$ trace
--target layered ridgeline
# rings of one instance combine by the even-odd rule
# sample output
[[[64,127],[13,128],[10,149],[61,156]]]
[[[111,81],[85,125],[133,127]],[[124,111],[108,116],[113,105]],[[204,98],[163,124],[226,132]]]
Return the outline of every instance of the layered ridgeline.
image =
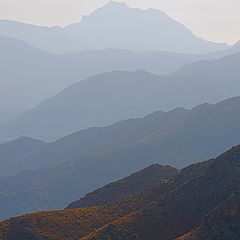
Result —
[[[72,84],[99,73],[115,71],[135,71],[141,69],[156,74],[165,74],[176,70],[185,64],[204,59],[219,58],[239,51],[239,43],[231,48],[221,44],[210,43],[196,37],[182,25],[171,19],[161,12],[156,10],[143,11],[138,9],[132,9],[121,3],[112,2],[90,15],[84,17],[80,23],[69,26],[64,29],[59,27],[43,27],[4,20],[0,20],[0,101],[0,124],[8,122],[21,113],[36,106],[36,105]],[[193,55],[189,52],[211,52],[218,51],[211,53]],[[141,53],[134,52],[135,47],[141,47]],[[109,23],[116,25],[114,32]],[[121,21],[128,21],[131,23],[122,25]],[[132,28],[140,29],[138,35]],[[113,50],[125,47],[129,50]],[[69,53],[61,55],[49,54],[54,53]],[[122,36],[118,40],[117,36],[116,31]],[[152,43],[152,39],[156,39],[156,44]],[[135,35],[126,34],[129,31]],[[93,39],[99,46],[94,45]],[[80,53],[72,51],[82,50]],[[172,53],[179,50],[181,53]],[[83,43],[80,41],[86,41],[87,45]],[[141,27],[144,20],[144,28]],[[86,32],[86,28],[92,30]],[[99,32],[100,28],[104,32]],[[148,50],[147,46],[152,46]],[[146,36],[144,39],[141,35]]]
[[[187,29],[158,10],[147,10],[133,9],[122,3],[110,2],[109,4],[89,15],[82,18],[81,22],[64,28],[56,27],[46,27],[4,20],[0,20],[0,102],[0,124],[8,122],[20,113],[30,109],[46,99],[72,84],[96,74],[118,70],[134,71],[140,69],[156,74],[164,74],[175,70],[187,63],[203,59],[212,59],[239,52],[239,43],[232,47],[222,44],[211,43],[196,37]],[[192,55],[188,53],[193,53],[213,52],[209,54]],[[57,56],[49,53],[68,53],[70,54]],[[140,53],[130,51],[142,49]],[[123,25],[124,21],[130,22]],[[144,20],[144,28],[141,27]],[[119,39],[117,34],[122,35]],[[121,48],[123,50],[112,50]],[[104,30],[99,33],[99,29]],[[124,42],[122,36],[125,36]],[[156,43],[152,42],[153,38]],[[78,50],[86,50],[81,52]],[[173,53],[175,51],[180,53]]]
[[[180,54],[164,52],[152,52],[138,53],[126,50],[115,50],[111,49],[105,50],[91,50],[59,55],[51,54],[37,49],[20,40],[4,36],[0,36],[0,94],[0,124],[14,118],[18,114],[34,107],[47,98],[51,97],[58,92],[74,83],[78,82],[92,75],[119,70],[134,71],[141,69],[156,74],[164,74],[176,70],[185,64],[202,59],[215,57],[208,55],[200,55]]]
[[[239,226],[240,204],[239,197],[240,185],[240,173],[239,169],[240,159],[240,146],[231,149],[217,158],[187,167],[179,172],[169,167],[167,171],[174,173],[171,179],[163,179],[156,177],[166,170],[166,167],[152,166],[136,174],[112,184],[106,186],[91,193],[84,198],[70,205],[67,209],[59,211],[41,212],[8,219],[0,223],[0,237],[4,240],[48,239],[55,240],[59,239],[72,240],[93,240],[119,239],[128,240],[136,239],[145,240],[173,240],[177,238],[181,240],[190,240],[196,239],[201,240],[208,239],[237,240],[240,236]],[[140,188],[131,192],[133,182]],[[141,188],[144,179],[150,184]],[[113,200],[112,196],[117,196]],[[111,190],[112,195],[108,194]]]
[[[124,119],[140,117],[153,112],[159,109],[164,110],[168,110],[180,106],[190,108],[195,106],[204,102],[214,103],[233,96],[238,96],[240,93],[240,74],[239,70],[240,64],[240,53],[215,60],[208,60],[186,65],[176,72],[163,76],[159,76],[148,73],[144,71],[128,72],[118,72],[106,73],[91,77],[86,80],[73,85],[29,111],[21,115],[12,121],[0,128],[0,139],[12,139],[22,136],[27,136],[48,141],[54,140],[82,129],[95,126],[105,126]]]
[[[223,50],[230,47],[226,44],[221,44],[210,42],[195,36],[191,31],[159,10],[150,9],[145,11],[138,9],[129,8],[126,4],[111,1],[102,8],[98,9],[88,16],[84,16],[79,23],[73,24],[64,28],[56,27],[44,27],[9,21],[0,21],[0,34],[21,39],[40,49],[55,53],[64,53],[78,50],[116,48],[117,49],[127,49],[141,52],[150,50],[193,53],[205,53]]]
[[[108,127],[87,129],[70,135],[52,143],[44,144],[42,149],[38,149],[27,156],[18,154],[11,156],[14,161],[19,163],[17,171],[28,170],[17,174],[16,169],[11,169],[13,176],[0,179],[0,208],[1,218],[17,215],[43,209],[60,209],[64,207],[70,202],[78,198],[84,194],[105,184],[130,174],[151,164],[158,163],[181,168],[204,159],[209,159],[221,153],[240,142],[239,128],[240,116],[240,97],[235,97],[214,105],[204,104],[194,108],[190,111],[180,108],[167,112],[156,112],[143,118],[123,121]],[[1,169],[2,174],[9,168],[5,167]],[[3,150],[8,145],[2,145]]]
[[[139,53],[127,50],[116,50],[112,49],[102,50],[89,50],[60,55],[51,54],[37,49],[20,40],[13,38],[4,36],[0,36],[0,95],[0,124],[5,123],[13,119],[18,115],[23,112],[34,107],[41,102],[74,83],[78,82],[92,75],[119,70],[134,71],[141,69],[156,74],[165,74],[176,70],[185,64],[204,59],[209,59],[216,58],[233,53],[238,48],[232,48],[226,51],[212,54],[193,55],[187,54],[164,52],[149,52]]]

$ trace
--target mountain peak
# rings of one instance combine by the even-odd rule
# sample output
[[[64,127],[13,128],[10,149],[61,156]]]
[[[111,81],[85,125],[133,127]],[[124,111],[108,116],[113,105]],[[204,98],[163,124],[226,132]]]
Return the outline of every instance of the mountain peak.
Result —
[[[72,36],[80,40],[85,49],[105,49],[109,48],[122,49],[127,49],[138,52],[151,51],[165,51],[183,53],[208,53],[227,49],[227,46],[206,41],[197,37],[187,28],[158,9],[154,10],[155,9],[142,10],[138,8],[131,8],[126,3],[119,1],[109,1],[107,4],[90,14],[83,17],[79,23],[73,24],[65,27],[65,30]],[[97,36],[98,41],[95,40]]]
[[[109,2],[103,6],[103,8],[107,8],[105,7],[110,8],[114,8],[125,7],[129,8],[127,4],[125,2],[121,1],[122,2],[111,0]]]

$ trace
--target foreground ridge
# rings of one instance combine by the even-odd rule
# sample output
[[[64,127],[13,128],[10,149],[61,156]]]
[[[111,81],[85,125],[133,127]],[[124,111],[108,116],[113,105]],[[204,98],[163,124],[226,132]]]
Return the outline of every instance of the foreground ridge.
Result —
[[[82,203],[86,204],[86,199],[96,199],[96,202],[90,200],[87,208],[75,208],[58,211],[42,212],[22,216],[6,220],[0,223],[0,239],[6,240],[49,239],[53,240],[62,239],[70,240],[74,239],[89,240],[121,239],[126,240],[136,239],[147,240],[173,240],[178,238],[178,240],[209,239],[239,239],[240,235],[239,229],[240,187],[240,146],[236,146],[218,157],[218,158],[192,165],[182,170],[174,177],[166,180],[156,181],[143,191],[131,194],[127,194],[112,202],[107,193],[106,202],[102,198],[100,207],[95,205],[98,204],[98,197],[104,198],[104,191],[108,192],[112,185],[111,184],[88,195],[85,199],[81,199]],[[125,181],[129,184],[126,179],[119,182]],[[155,167],[151,166],[148,170]]]

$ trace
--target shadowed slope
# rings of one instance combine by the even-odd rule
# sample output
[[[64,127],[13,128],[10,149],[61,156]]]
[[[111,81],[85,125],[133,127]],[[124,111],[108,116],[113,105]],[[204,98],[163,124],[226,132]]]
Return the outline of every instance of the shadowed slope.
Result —
[[[78,201],[74,202],[67,207],[70,208],[80,208],[99,205],[110,205],[111,203],[129,195],[135,194],[139,192],[143,191],[157,183],[159,181],[169,179],[174,177],[178,174],[178,170],[168,166],[161,166],[156,164],[129,176],[119,181],[111,183],[88,194],[83,198]]]
[[[231,200],[231,195],[239,191],[240,175],[239,162],[240,164],[240,147],[236,147],[217,158],[212,160],[191,166],[181,171],[179,175],[173,180],[167,183],[169,189],[163,192],[159,189],[159,195],[157,189],[153,190],[150,194],[154,194],[158,200],[153,204],[136,213],[129,215],[101,228],[83,239],[104,239],[107,235],[111,236],[114,240],[120,237],[125,240],[130,239],[134,233],[138,235],[140,240],[154,239],[172,240],[181,235],[188,232],[201,225],[205,218],[205,215],[209,213],[211,217],[208,219],[215,221],[216,225],[220,239],[229,239],[228,236],[239,236],[238,232],[234,230],[239,221],[238,216],[239,202],[235,200]],[[220,234],[225,229],[226,236]],[[219,208],[222,209],[222,214],[217,212]],[[210,232],[208,228],[206,238]],[[212,227],[215,226],[213,222]]]
[[[124,201],[120,203],[122,207],[120,209],[118,204],[110,206],[101,206],[82,209],[68,209],[61,211],[57,211],[41,212],[10,219],[0,223],[0,238],[12,240],[17,239],[19,240],[24,239],[63,239],[77,239],[88,234],[98,228],[127,214],[132,211],[135,211],[142,203],[131,200],[131,205],[129,200]],[[105,203],[109,201],[109,203],[122,197],[137,193],[157,183],[161,180],[166,180],[175,176],[178,172],[175,168],[154,165],[108,186],[104,187],[95,193],[92,193],[92,199],[96,197],[105,199]],[[110,196],[109,191],[116,194],[114,197]]]
[[[97,228],[104,225],[109,222],[114,220],[123,215],[123,213],[104,207],[92,207],[94,208],[83,209],[79,209],[59,211],[45,212],[40,212],[35,214],[27,215],[1,222],[0,231],[0,240],[38,240],[42,239],[47,240],[55,240],[59,239],[70,240],[77,240]]]
[[[29,238],[34,236],[37,240],[43,238],[48,240],[67,239],[77,239],[88,240],[92,239],[101,240],[109,238],[116,240],[120,238],[124,240],[134,239],[149,240],[173,240],[177,237],[192,231],[182,239],[192,239],[187,237],[195,234],[197,237],[206,234],[212,234],[217,230],[216,234],[224,233],[220,239],[227,240],[229,236],[233,236],[235,240],[239,236],[239,232],[236,227],[239,225],[239,205],[240,175],[240,146],[237,146],[215,159],[190,166],[184,169],[176,176],[172,179],[164,182],[153,183],[153,185],[143,192],[128,196],[112,203],[107,206],[94,207],[83,209],[68,209],[61,211],[38,213],[10,219],[0,223],[0,235],[3,240],[20,240]],[[219,235],[205,235],[208,236],[221,236]],[[201,240],[205,238],[198,238]]]
[[[206,216],[204,222],[201,226],[187,234],[177,239],[178,240],[207,240],[216,239],[227,240],[229,239],[234,240],[238,240],[240,236],[240,193],[236,192],[229,196],[224,202],[220,204]]]

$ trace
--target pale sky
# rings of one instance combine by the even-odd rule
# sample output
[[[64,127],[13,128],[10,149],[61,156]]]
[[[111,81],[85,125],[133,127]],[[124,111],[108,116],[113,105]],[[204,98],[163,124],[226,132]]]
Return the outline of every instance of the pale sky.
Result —
[[[167,14],[174,19],[178,20],[193,31],[197,35],[209,40],[220,42],[226,42],[232,44],[239,40],[240,40],[240,0],[124,0],[129,6],[134,7],[143,8],[141,9],[154,8],[159,9]],[[58,25],[62,26],[79,21],[83,15],[88,14],[110,1],[108,0],[0,0],[0,19],[9,19],[40,25],[45,25],[49,26]]]

